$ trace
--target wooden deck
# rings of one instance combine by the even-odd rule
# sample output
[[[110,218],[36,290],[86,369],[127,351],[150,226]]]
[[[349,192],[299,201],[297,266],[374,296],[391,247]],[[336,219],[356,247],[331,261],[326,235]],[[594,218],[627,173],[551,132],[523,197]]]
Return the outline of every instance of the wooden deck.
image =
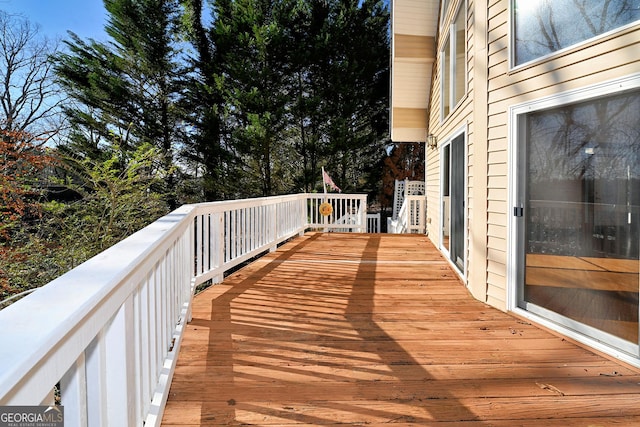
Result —
[[[193,320],[187,327],[162,425],[250,425],[273,426],[300,425],[499,426],[621,426],[640,425],[640,373],[473,299],[439,253],[423,235],[309,233],[248,266],[194,298]]]

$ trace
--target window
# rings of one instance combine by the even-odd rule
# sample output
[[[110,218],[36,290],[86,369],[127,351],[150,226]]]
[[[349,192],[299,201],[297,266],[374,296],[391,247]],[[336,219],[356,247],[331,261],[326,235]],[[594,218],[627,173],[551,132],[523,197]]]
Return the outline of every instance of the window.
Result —
[[[442,118],[446,118],[463,97],[466,91],[466,16],[464,7],[460,7],[453,21],[450,26],[441,54],[442,62],[441,75],[442,89],[441,93],[442,105]]]
[[[611,0],[605,2],[601,0],[514,0],[513,14],[513,31],[515,36],[514,51],[514,64],[519,65],[553,53],[631,23],[640,19],[640,2],[636,0]]]

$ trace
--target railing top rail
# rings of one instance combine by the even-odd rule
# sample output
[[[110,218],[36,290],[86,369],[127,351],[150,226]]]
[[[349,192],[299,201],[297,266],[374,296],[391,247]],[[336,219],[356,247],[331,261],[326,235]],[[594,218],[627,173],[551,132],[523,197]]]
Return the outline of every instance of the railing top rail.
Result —
[[[305,198],[305,193],[300,194],[261,197],[233,200],[225,200],[200,203],[192,205],[192,206],[199,211],[218,212],[244,208],[250,206],[256,206],[271,205],[279,203],[283,201],[292,200],[296,200],[301,198]]]
[[[132,305],[131,299],[139,284],[148,279],[166,252],[176,252],[175,245],[180,240],[181,266],[187,274],[179,279],[189,286],[194,283],[196,253],[194,230],[200,233],[202,228],[214,224],[202,221],[202,215],[293,201],[314,201],[306,205],[309,210],[319,200],[359,200],[361,209],[366,206],[366,194],[316,193],[299,194],[230,201],[223,201],[183,206],[158,220],[15,303],[0,311],[0,322],[3,326],[0,337],[0,404],[11,402],[32,402],[36,398],[44,398],[51,389],[72,367],[75,361],[92,343],[125,304]],[[298,208],[290,210],[296,221],[283,221],[287,234],[296,233],[309,226],[308,210]],[[260,240],[257,250],[277,243],[278,236],[269,238],[274,240],[249,239],[247,232],[230,251],[244,254],[248,246]],[[349,202],[334,202],[334,205],[349,206]],[[198,240],[198,250],[203,250]]]
[[[153,260],[155,254],[162,251],[180,233],[184,232],[188,224],[187,220],[193,211],[193,206],[186,205],[165,216],[37,290],[16,303],[0,311],[0,324],[4,325],[0,350],[0,365],[11,369],[0,369],[0,396],[6,396],[30,370],[35,369],[57,343],[64,342],[71,335],[80,332],[85,338],[85,343],[75,342],[78,353],[89,344],[102,325],[87,320],[94,316],[109,318],[118,308],[128,293],[126,284],[135,280],[135,275],[146,264]],[[62,375],[70,366],[57,366],[58,372],[47,373],[53,377]]]
[[[299,194],[263,197],[235,200],[231,200],[208,202],[191,205],[199,212],[205,211],[213,213],[243,208],[253,206],[264,206],[277,204],[286,201],[290,201],[302,199],[317,198],[327,198],[336,200],[345,199],[359,199],[366,200],[367,194],[323,193],[301,193]]]

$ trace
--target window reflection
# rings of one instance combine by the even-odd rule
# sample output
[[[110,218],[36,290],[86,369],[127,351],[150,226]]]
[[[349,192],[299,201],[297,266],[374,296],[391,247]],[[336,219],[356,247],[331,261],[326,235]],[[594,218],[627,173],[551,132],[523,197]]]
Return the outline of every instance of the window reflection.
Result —
[[[594,0],[514,0],[515,58],[515,64],[518,65],[549,54],[564,48],[589,39],[640,19],[640,0],[612,0],[608,1]]]
[[[526,189],[525,300],[632,342],[638,342],[638,265],[640,238],[640,91],[529,114],[525,117],[526,151]]]
[[[463,97],[466,92],[466,21],[465,4],[461,4],[456,14],[454,21],[450,24],[442,50],[440,54],[442,63],[441,70],[441,94],[442,98],[441,103],[441,115],[442,119],[446,118]]]

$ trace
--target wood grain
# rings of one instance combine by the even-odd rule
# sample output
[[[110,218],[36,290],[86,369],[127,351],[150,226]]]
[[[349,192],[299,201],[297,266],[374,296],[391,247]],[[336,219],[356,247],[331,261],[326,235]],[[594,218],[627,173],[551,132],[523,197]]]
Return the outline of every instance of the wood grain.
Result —
[[[640,424],[640,373],[473,299],[436,249],[423,236],[311,233],[292,241],[232,275],[195,297],[192,323],[188,323],[163,420],[164,426],[227,425],[322,425],[473,426],[599,426]]]

